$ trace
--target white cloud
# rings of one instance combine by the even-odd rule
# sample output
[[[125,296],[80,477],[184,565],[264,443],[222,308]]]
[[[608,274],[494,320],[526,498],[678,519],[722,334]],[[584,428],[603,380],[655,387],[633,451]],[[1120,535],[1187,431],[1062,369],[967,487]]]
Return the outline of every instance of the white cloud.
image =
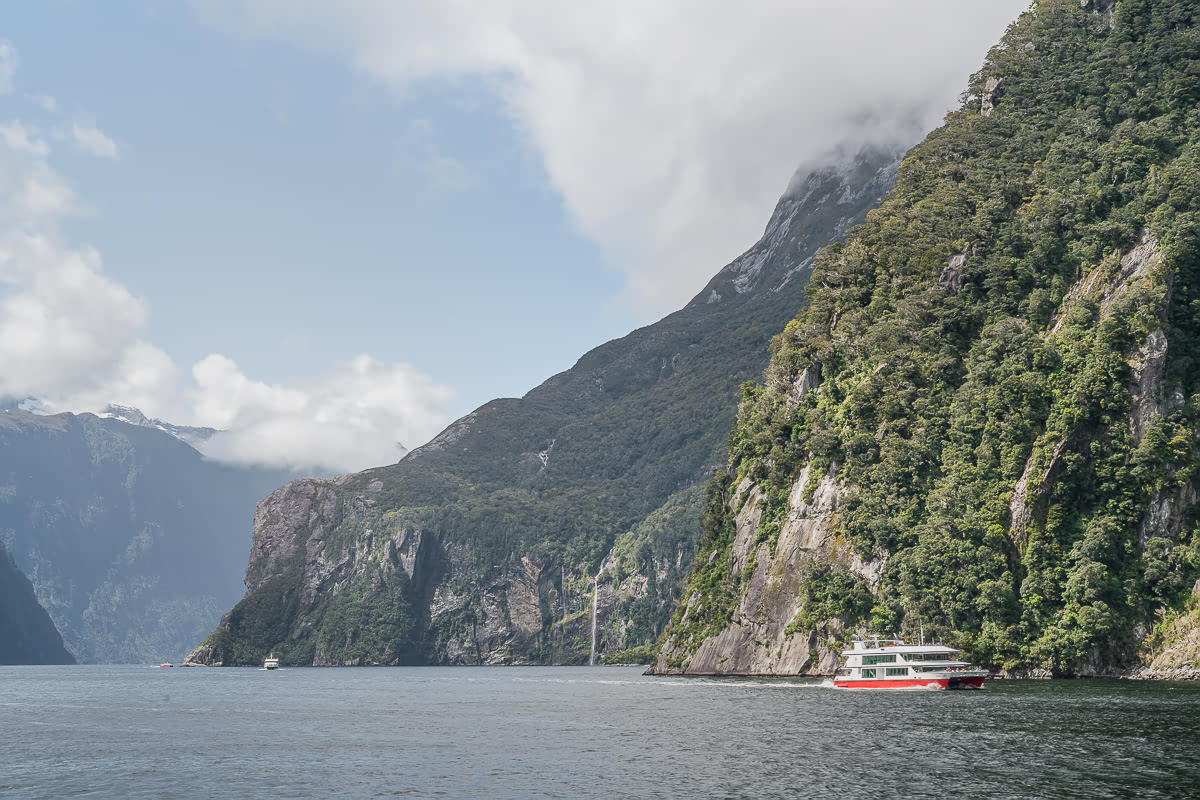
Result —
[[[73,122],[70,131],[59,135],[71,140],[78,149],[93,156],[115,160],[119,158],[119,149],[117,143],[102,131],[90,120],[77,120]]]
[[[103,406],[111,396],[142,400],[154,412],[162,410],[161,398],[152,397],[146,387],[161,387],[169,381],[169,358],[138,339],[148,314],[145,304],[102,273],[99,255],[93,249],[66,249],[47,234],[11,232],[0,240],[0,287],[6,289],[0,302],[0,395],[43,397],[51,407]]]
[[[8,148],[17,152],[42,158],[49,154],[49,147],[45,140],[40,138],[36,128],[27,127],[17,120],[0,125],[0,138]]]
[[[38,396],[48,410],[96,410],[115,400],[143,406],[151,413],[171,412],[170,400],[176,383],[175,368],[166,354],[141,339],[148,314],[146,303],[104,274],[100,254],[92,248],[65,245],[58,228],[62,217],[77,210],[76,194],[45,160],[51,150],[34,130],[14,121],[0,126],[0,396]]]
[[[53,113],[57,111],[57,101],[55,97],[47,94],[34,95],[34,99],[43,110],[48,113]]]
[[[277,37],[337,54],[375,80],[401,89],[424,79],[478,77],[490,81],[507,102],[516,123],[540,153],[548,173],[582,232],[605,245],[613,263],[626,272],[630,297],[655,311],[675,307],[759,235],[773,206],[795,167],[850,139],[910,139],[913,126],[934,127],[1008,23],[1029,4],[1027,0],[980,3],[975,0],[860,0],[854,3],[699,0],[614,0],[598,3],[503,0],[481,4],[462,0],[314,0],[302,4],[281,0],[208,0],[192,3],[200,17],[236,33]]]
[[[397,461],[403,453],[400,443],[413,446],[424,442],[449,422],[447,410],[453,399],[453,391],[406,364],[384,364],[364,354],[335,368],[331,373],[309,383],[295,386],[269,385],[246,377],[232,360],[213,354],[192,367],[196,388],[191,394],[196,424],[228,429],[208,442],[204,450],[209,456],[233,463],[278,465],[297,469],[328,467],[347,472]]]
[[[75,206],[75,196],[73,191],[53,172],[36,164],[24,177],[23,184],[9,197],[16,205],[17,210],[31,217],[55,217],[71,212]]]
[[[30,131],[16,123],[0,127],[0,226],[0,231],[39,229],[63,215],[75,211],[76,203],[74,192],[64,180],[48,166],[43,157],[50,149]]]
[[[0,39],[0,93],[6,93],[12,90],[14,76],[19,66],[19,59],[17,51],[9,41]]]

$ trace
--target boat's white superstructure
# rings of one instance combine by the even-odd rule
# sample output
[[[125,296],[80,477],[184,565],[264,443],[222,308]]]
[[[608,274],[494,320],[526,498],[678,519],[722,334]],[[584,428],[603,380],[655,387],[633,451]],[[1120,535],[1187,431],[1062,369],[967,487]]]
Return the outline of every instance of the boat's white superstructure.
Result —
[[[958,650],[943,645],[907,644],[899,639],[874,636],[863,639],[856,638],[851,649],[843,652],[843,661],[834,680],[835,686],[843,688],[905,688],[980,689],[988,674],[987,670],[957,660]]]
[[[264,668],[268,670],[274,670],[279,668],[279,659],[272,654],[265,659],[264,664]]]

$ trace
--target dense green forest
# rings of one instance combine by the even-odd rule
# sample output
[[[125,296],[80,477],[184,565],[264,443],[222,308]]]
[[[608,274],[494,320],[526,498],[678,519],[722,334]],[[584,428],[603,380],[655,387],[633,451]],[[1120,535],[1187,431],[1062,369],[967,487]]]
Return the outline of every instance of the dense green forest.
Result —
[[[851,628],[930,633],[955,641],[979,661],[1012,669],[1039,666],[1060,673],[1136,661],[1147,635],[1185,607],[1200,568],[1200,544],[1193,508],[1200,393],[1200,6],[1183,0],[1041,0],[1012,25],[942,126],[908,154],[893,192],[845,241],[818,256],[804,309],[771,344],[772,360],[760,384],[747,385],[730,442],[729,472],[714,477],[690,588],[700,599],[675,617],[674,628],[692,634],[692,647],[725,625],[744,579],[728,566],[733,536],[731,486],[748,476],[767,494],[760,539],[772,543],[801,469],[812,463],[809,491],[830,471],[846,489],[831,533],[862,559],[883,562],[882,582],[873,595],[861,579],[830,563],[807,575],[801,628],[838,616]],[[817,379],[819,388],[789,403],[796,381]]]

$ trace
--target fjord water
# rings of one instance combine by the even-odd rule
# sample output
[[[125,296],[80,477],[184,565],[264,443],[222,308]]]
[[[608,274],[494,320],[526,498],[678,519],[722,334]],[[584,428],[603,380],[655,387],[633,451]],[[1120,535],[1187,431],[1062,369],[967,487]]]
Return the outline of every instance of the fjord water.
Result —
[[[1200,685],[1126,681],[994,681],[982,692],[888,692],[837,690],[818,680],[717,680],[643,677],[636,668],[425,668],[253,670],[95,666],[0,668],[0,795],[27,798],[196,796],[234,798],[439,796],[443,797],[828,796],[1182,797],[1200,795]]]

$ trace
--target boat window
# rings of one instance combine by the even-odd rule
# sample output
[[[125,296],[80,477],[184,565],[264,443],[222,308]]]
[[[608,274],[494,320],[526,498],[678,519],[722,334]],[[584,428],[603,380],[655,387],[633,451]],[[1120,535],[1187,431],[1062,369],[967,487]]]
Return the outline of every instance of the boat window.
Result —
[[[844,668],[837,671],[837,676],[841,677],[844,676],[848,676],[852,674],[852,670]]]
[[[886,655],[869,655],[863,656],[863,664],[867,665],[893,663],[896,663],[896,657],[893,653]]]
[[[948,667],[940,666],[920,666],[912,668],[919,672],[927,672],[944,671]]]
[[[876,676],[876,669],[861,669],[861,677],[864,679],[874,679]]]
[[[908,673],[908,667],[900,667],[898,668],[887,668],[885,672],[886,676],[890,677],[899,676],[906,676]]]

